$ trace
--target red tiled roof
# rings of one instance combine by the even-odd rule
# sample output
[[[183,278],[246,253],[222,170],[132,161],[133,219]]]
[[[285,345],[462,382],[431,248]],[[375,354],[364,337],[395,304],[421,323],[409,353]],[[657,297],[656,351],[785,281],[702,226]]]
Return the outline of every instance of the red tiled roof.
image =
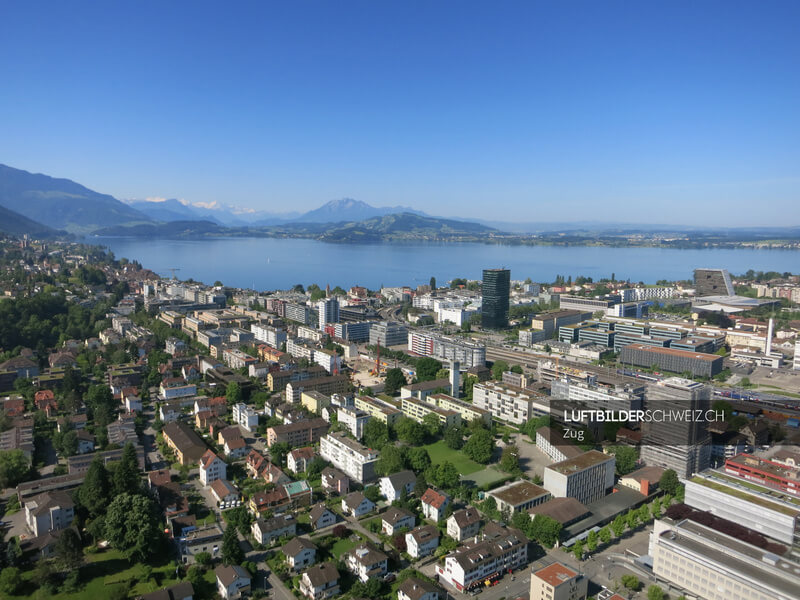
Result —
[[[447,496],[438,492],[432,488],[428,488],[421,498],[421,502],[430,505],[437,509],[441,509],[447,501]]]

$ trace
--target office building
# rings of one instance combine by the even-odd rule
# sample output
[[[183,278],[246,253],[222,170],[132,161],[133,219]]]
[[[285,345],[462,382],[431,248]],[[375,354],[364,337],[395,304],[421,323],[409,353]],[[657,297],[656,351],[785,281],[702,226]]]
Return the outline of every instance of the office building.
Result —
[[[722,371],[724,358],[720,356],[668,348],[653,347],[642,344],[631,344],[621,348],[620,363],[643,367],[650,367],[654,365],[661,369],[674,373],[690,373],[695,377],[699,376],[712,377]]]
[[[710,466],[711,440],[705,413],[711,409],[710,388],[703,384],[680,378],[669,378],[648,386],[645,404],[648,410],[663,410],[667,418],[659,422],[643,423],[643,441],[640,459],[646,464],[675,470],[679,478],[683,479]],[[668,419],[669,415],[674,414],[679,417],[689,411],[692,417],[700,410],[703,414],[702,418],[682,418]]]
[[[531,318],[531,332],[544,331],[544,335],[545,339],[553,338],[559,331],[562,326],[574,324],[592,318],[592,312],[581,310],[561,310],[548,313],[544,313]]]
[[[318,330],[324,330],[326,325],[330,323],[337,323],[339,320],[339,300],[335,297],[332,297],[320,300],[317,302],[318,317]]]
[[[584,504],[589,504],[603,498],[612,491],[614,484],[615,457],[595,450],[591,450],[578,456],[546,467],[544,473],[544,488],[556,497],[572,497]]]
[[[481,323],[483,328],[494,329],[502,329],[508,327],[510,284],[510,271],[506,269],[483,269]]]
[[[559,299],[559,307],[563,310],[592,311],[592,313],[598,311],[605,311],[619,302],[618,296],[616,299],[600,299],[588,297],[577,296],[561,295]]]
[[[370,326],[369,335],[369,343],[372,345],[379,345],[383,347],[389,347],[407,344],[408,330],[402,323],[387,321],[383,321],[374,323]]]
[[[724,471],[741,479],[761,485],[795,497],[800,497],[800,468],[794,467],[764,459],[748,454],[741,454],[725,461]]]
[[[413,331],[408,333],[408,351],[421,356],[429,356],[446,363],[453,361],[457,362],[460,368],[467,369],[485,364],[486,356],[486,349],[485,344],[458,337],[450,337],[435,333],[423,331]]]
[[[685,504],[701,511],[707,511],[721,518],[738,523],[746,523],[748,528],[784,544],[800,548],[800,505],[795,498],[785,494],[780,494],[769,488],[755,486],[716,470],[707,470],[697,474],[685,482]]]
[[[686,591],[686,595],[711,600],[795,600],[800,597],[800,564],[784,556],[780,556],[715,529],[687,519],[679,521],[667,518],[655,521],[651,535],[649,554],[652,558],[654,575]]]
[[[551,498],[551,494],[545,489],[528,481],[516,481],[495,489],[486,494],[495,499],[497,508],[502,513],[507,511],[512,517],[514,513],[526,511],[533,507],[546,502]]]
[[[729,272],[724,269],[694,269],[694,275],[695,297],[710,296],[734,296],[735,292]]]

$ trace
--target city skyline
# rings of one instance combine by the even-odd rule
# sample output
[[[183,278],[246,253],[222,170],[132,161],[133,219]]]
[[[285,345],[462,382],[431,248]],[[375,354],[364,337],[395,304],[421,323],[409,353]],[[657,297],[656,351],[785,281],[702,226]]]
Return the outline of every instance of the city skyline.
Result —
[[[377,206],[406,205],[439,216],[495,220],[652,222],[712,226],[785,226],[797,213],[800,120],[793,109],[800,97],[798,45],[793,26],[800,12],[795,4],[780,1],[765,8],[724,4],[644,6],[574,4],[569,7],[521,4],[488,7],[476,4],[330,6],[322,3],[299,6],[245,5],[221,14],[209,4],[112,6],[11,6],[0,26],[0,47],[5,57],[0,162],[34,172],[65,177],[121,199],[179,198],[195,204],[219,203],[279,213],[311,210],[334,198],[350,197]]]

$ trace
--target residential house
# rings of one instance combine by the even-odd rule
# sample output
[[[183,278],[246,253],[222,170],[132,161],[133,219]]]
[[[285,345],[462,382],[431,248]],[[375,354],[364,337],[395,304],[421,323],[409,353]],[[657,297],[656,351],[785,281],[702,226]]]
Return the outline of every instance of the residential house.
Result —
[[[340,593],[339,580],[339,574],[334,563],[329,562],[313,566],[305,572],[303,574],[300,581],[300,590],[303,595],[311,600],[321,600],[335,596]]]
[[[254,449],[252,449],[246,459],[246,469],[249,476],[253,478],[259,478],[269,462],[267,458]]]
[[[399,530],[404,528],[411,529],[415,526],[416,522],[415,514],[405,509],[397,507],[391,507],[382,514],[382,533],[392,536]]]
[[[407,496],[413,492],[416,482],[416,477],[412,471],[408,470],[404,470],[385,477],[380,478],[379,482],[381,493],[387,500],[390,503],[400,499],[404,491]]]
[[[213,481],[210,487],[213,495],[219,503],[235,501],[239,499],[239,491],[226,479],[221,478]]]
[[[86,454],[94,451],[95,447],[95,436],[91,434],[86,430],[79,430],[76,432],[78,444],[77,454]]]
[[[199,476],[201,483],[205,486],[210,485],[214,480],[226,478],[226,463],[211,450],[207,450],[200,459],[199,464]]]
[[[308,446],[292,450],[287,457],[287,465],[290,470],[295,473],[304,472],[308,464],[316,455],[313,447]]]
[[[346,567],[349,571],[356,575],[361,582],[366,583],[369,579],[383,577],[387,572],[388,556],[373,546],[369,543],[362,543],[351,550],[342,557]]]
[[[299,571],[314,564],[316,557],[317,546],[307,538],[301,537],[296,537],[291,540],[282,546],[281,550],[292,570]]]
[[[441,591],[437,586],[421,579],[412,576],[404,580],[399,586],[397,590],[397,600],[439,600]]]
[[[179,400],[162,402],[159,407],[159,418],[164,423],[171,423],[176,421],[182,415],[182,406]]]
[[[278,484],[287,483],[291,481],[291,478],[284,473],[278,466],[268,461],[261,472],[261,476],[267,483]]]
[[[208,553],[213,556],[217,556],[222,545],[223,531],[217,523],[202,527],[196,528],[185,533],[183,537],[179,539],[179,546],[181,555],[187,560],[193,560],[194,556],[200,553]]]
[[[24,506],[26,523],[33,536],[37,537],[51,531],[64,529],[72,523],[74,516],[74,504],[69,493],[62,491],[53,491],[40,494],[25,502]]]
[[[240,566],[236,565],[229,566],[225,565],[220,565],[214,569],[217,583],[217,590],[221,597],[227,600],[241,598],[249,593],[251,588],[251,578],[249,572]]]
[[[481,513],[469,506],[455,512],[447,518],[447,534],[452,538],[458,542],[462,542],[465,540],[476,536],[481,529]]]
[[[136,600],[193,600],[194,590],[192,584],[188,581],[183,581],[173,585],[156,591],[136,596]]]
[[[62,433],[70,429],[78,430],[85,429],[87,424],[88,418],[86,414],[79,414],[66,417],[62,417],[58,419],[57,426],[58,431]],[[4,408],[8,417],[12,418],[19,415],[9,413],[8,400]],[[18,413],[21,415],[24,410],[24,400],[20,399],[22,403],[22,412]]]
[[[440,533],[438,528],[433,525],[422,525],[405,534],[405,538],[408,554],[414,558],[421,558],[430,555],[435,551],[439,544]]]
[[[445,517],[445,511],[450,502],[450,498],[447,494],[437,491],[432,488],[428,488],[421,498],[421,502],[423,513],[425,518],[437,522]]]
[[[332,467],[326,467],[321,474],[321,480],[322,488],[327,494],[346,495],[349,491],[349,477],[339,470]]]
[[[335,524],[337,520],[337,515],[324,504],[320,503],[311,508],[309,512],[310,522],[311,525],[314,530],[320,529]]]
[[[375,509],[375,504],[360,492],[352,492],[342,499],[341,509],[345,515],[351,515],[355,517],[359,517],[368,513]]]
[[[251,524],[251,529],[253,536],[258,543],[269,547],[274,541],[286,536],[292,536],[296,535],[296,529],[297,521],[293,515],[280,515],[266,520],[259,518]]]
[[[48,417],[52,417],[58,410],[58,405],[52,390],[47,389],[37,391],[34,396],[34,403],[37,409],[40,410],[45,411]]]
[[[225,440],[223,447],[226,456],[232,459],[237,459],[245,456],[248,452],[248,448],[243,437],[233,437],[235,438]]]

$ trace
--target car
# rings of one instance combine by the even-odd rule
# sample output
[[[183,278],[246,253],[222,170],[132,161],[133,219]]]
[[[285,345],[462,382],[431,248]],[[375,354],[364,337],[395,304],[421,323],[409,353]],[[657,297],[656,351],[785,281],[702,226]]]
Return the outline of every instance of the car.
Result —
[[[396,574],[392,572],[386,574],[383,578],[384,582],[390,583],[395,581],[396,579]]]

